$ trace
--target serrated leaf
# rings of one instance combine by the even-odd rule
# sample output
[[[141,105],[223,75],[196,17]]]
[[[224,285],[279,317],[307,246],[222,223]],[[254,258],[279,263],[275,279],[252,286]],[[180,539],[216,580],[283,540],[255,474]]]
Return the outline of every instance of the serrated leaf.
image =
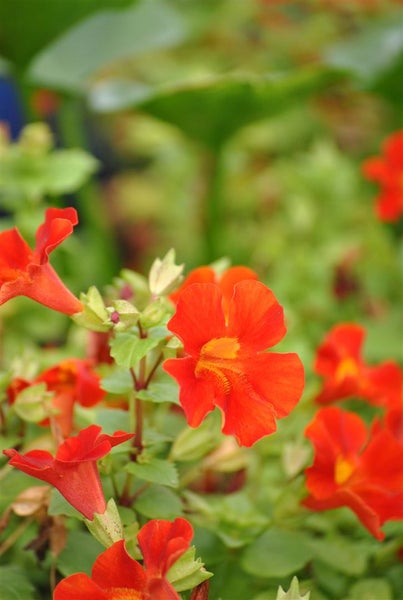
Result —
[[[158,338],[140,338],[128,333],[122,333],[117,335],[111,342],[110,351],[111,355],[115,360],[118,366],[128,368],[134,368],[147,353],[158,345],[160,341]]]
[[[7,600],[34,600],[37,596],[33,585],[29,579],[28,579],[26,571],[16,565],[0,565],[0,598]]]
[[[355,543],[351,540],[347,541],[340,539],[324,539],[313,539],[309,540],[309,546],[316,557],[330,566],[334,569],[342,573],[349,575],[360,575],[365,571],[369,556],[368,549],[363,544]]]
[[[376,578],[367,578],[356,583],[349,589],[349,594],[346,600],[393,600],[393,593],[390,584],[386,579]]]
[[[104,390],[109,393],[122,395],[130,393],[133,389],[133,380],[129,372],[126,368],[125,370],[116,370],[110,374],[102,378],[100,386]]]
[[[242,566],[246,572],[256,576],[268,578],[283,577],[293,574],[306,565],[312,557],[313,553],[309,546],[307,536],[297,531],[290,531],[281,529],[276,527],[272,527],[248,546],[243,555],[241,561]]]
[[[186,590],[191,589],[213,576],[213,574],[204,569],[204,564],[200,558],[195,559],[195,554],[196,548],[192,546],[172,565],[167,574],[167,578],[173,585],[176,591],[180,592]]]
[[[167,381],[162,381],[152,382],[147,389],[141,390],[137,393],[137,397],[145,401],[159,403],[163,403],[167,402],[179,405],[179,387],[175,381],[167,378]]]
[[[80,530],[70,530],[68,536],[66,546],[60,554],[58,558],[57,566],[62,575],[66,577],[77,572],[83,572],[89,575],[91,574],[92,567],[95,560],[99,554],[104,551],[104,547],[88,532]]]
[[[162,485],[166,485],[172,487],[178,487],[179,481],[176,467],[172,462],[161,459],[153,458],[148,462],[129,463],[125,468],[126,471],[133,474],[137,477],[141,479]]]
[[[134,508],[143,515],[149,518],[170,519],[174,519],[182,514],[182,503],[179,497],[172,491],[161,485],[153,484],[143,492],[135,502]]]

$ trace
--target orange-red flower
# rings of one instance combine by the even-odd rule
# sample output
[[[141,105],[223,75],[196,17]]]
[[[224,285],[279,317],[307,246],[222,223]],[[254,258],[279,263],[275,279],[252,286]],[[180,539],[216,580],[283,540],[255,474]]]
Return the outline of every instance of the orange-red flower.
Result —
[[[376,212],[380,220],[388,222],[397,221],[403,214],[403,129],[391,135],[384,141],[383,148],[383,156],[370,158],[365,161],[362,166],[363,172],[367,179],[378,182],[381,188],[380,194],[377,199]]]
[[[20,391],[30,386],[44,382],[48,391],[54,393],[51,403],[55,412],[53,419],[58,424],[62,437],[68,437],[72,432],[74,425],[73,419],[75,402],[85,407],[93,406],[101,401],[106,393],[100,388],[100,376],[92,369],[92,361],[72,358],[63,361],[39,374],[34,380],[30,382],[19,379],[12,381],[7,391],[11,403],[16,400]],[[45,426],[49,425],[49,419],[40,422],[39,425]]]
[[[191,271],[187,276],[179,288],[170,294],[171,301],[176,304],[181,293],[185,288],[194,283],[216,283],[220,288],[223,295],[224,308],[227,310],[233,293],[233,289],[235,284],[241,281],[249,279],[258,280],[257,274],[251,269],[245,266],[237,266],[228,268],[223,274],[218,275],[212,267],[208,266],[202,266]]]
[[[376,427],[368,432],[365,424],[359,416],[354,413],[341,410],[339,407],[327,407],[320,410],[306,430],[305,434],[313,443],[315,454],[313,465],[306,470],[306,485],[310,494],[302,503],[310,509],[321,511],[346,506],[354,512],[365,527],[379,540],[384,539],[384,533],[380,528],[387,520],[403,519],[403,472],[402,449],[400,444],[387,428]]]
[[[58,448],[54,458],[48,451],[38,450],[32,450],[23,455],[14,449],[7,449],[2,452],[10,458],[9,464],[29,475],[46,482],[58,489],[68,502],[88,519],[92,520],[95,513],[102,513],[107,509],[96,461],[109,453],[112,447],[124,442],[134,435],[121,431],[117,431],[112,435],[102,434],[100,426],[92,425],[82,430],[77,435],[66,439]]]
[[[332,328],[318,349],[314,365],[315,372],[323,378],[322,388],[315,400],[321,404],[327,404],[337,400],[353,397],[364,398],[372,404],[390,408],[402,404],[402,372],[398,365],[392,361],[386,361],[377,366],[367,366],[362,357],[362,348],[365,337],[365,330],[362,326],[352,323],[341,323]]]
[[[20,234],[17,227],[0,233],[0,305],[17,296],[26,296],[54,310],[70,315],[81,311],[83,307],[82,303],[66,288],[49,262],[49,254],[65,239],[71,234],[78,221],[75,209],[71,208],[62,209],[50,208],[46,211],[45,221],[37,230],[35,247],[32,251]]]
[[[296,405],[302,393],[304,385],[303,365],[295,353],[282,354],[264,351],[279,342],[286,333],[282,308],[270,289],[256,280],[242,280],[233,287],[232,296],[228,303],[219,285],[212,283],[195,283],[186,287],[179,295],[176,312],[169,322],[167,327],[183,342],[185,357],[166,360],[163,366],[166,371],[177,380],[180,386],[180,401],[190,426],[197,427],[210,411],[218,407],[224,416],[223,433],[235,436],[241,445],[249,446],[262,437],[276,431],[275,419],[285,417]]]
[[[124,540],[117,541],[98,557],[93,566],[91,578],[83,573],[74,574],[61,581],[56,587],[54,593],[54,600],[180,600],[180,597],[166,577],[168,570],[188,549],[193,535],[193,529],[189,522],[181,517],[172,522],[163,520],[151,520],[142,527],[137,537],[144,561],[144,566],[130,556],[126,550]]]

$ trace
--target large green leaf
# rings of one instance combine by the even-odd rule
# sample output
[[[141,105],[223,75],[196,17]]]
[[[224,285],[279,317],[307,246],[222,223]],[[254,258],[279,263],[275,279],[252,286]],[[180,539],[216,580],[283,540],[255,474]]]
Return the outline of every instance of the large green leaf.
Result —
[[[169,519],[173,519],[181,515],[183,511],[182,507],[182,503],[179,497],[171,490],[161,485],[152,484],[140,495],[135,504],[134,508],[140,513],[148,518]]]
[[[35,57],[29,67],[28,74],[29,78],[36,83],[70,91],[83,89],[89,78],[105,66],[117,60],[132,57],[142,53],[175,45],[183,40],[186,32],[184,22],[181,16],[163,0],[146,0],[124,10],[108,10],[100,11],[71,28]]]
[[[1,0],[0,5],[0,54],[20,67],[24,67],[33,57],[38,52],[68,28],[89,15],[93,12],[108,8],[118,9],[133,4],[134,0]]]
[[[29,580],[25,571],[20,567],[16,565],[2,565],[0,568],[0,598],[7,600],[33,600],[37,597],[33,585]]]
[[[157,118],[179,127],[185,134],[198,141],[214,147],[218,146],[242,127],[256,120],[263,119],[278,113],[297,102],[301,102],[315,92],[325,88],[341,76],[335,71],[327,69],[308,69],[288,74],[260,75],[238,74],[218,76],[214,75],[195,81],[187,81],[153,90],[138,87],[137,83],[108,80],[93,88],[89,97],[89,103],[93,109],[102,112],[111,112],[135,107]]]
[[[271,577],[276,578],[286,576],[295,573],[305,565],[312,558],[312,552],[308,544],[308,538],[299,532],[283,530],[276,527],[273,527],[258,538],[244,552],[241,563],[245,571],[253,575],[270,578]]]
[[[336,68],[344,69],[354,75],[363,87],[386,94],[390,100],[400,103],[403,99],[402,75],[403,71],[403,22],[401,14],[396,14],[376,21],[373,25],[366,28],[360,33],[327,48],[324,54],[324,61]]]

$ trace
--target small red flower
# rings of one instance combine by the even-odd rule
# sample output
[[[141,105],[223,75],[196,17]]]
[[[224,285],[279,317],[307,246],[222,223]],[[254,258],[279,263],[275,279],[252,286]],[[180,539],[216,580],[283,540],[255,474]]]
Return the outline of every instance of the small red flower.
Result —
[[[397,221],[403,214],[403,129],[387,137],[383,145],[383,156],[370,158],[363,163],[362,168],[364,175],[370,180],[376,181],[380,184],[381,190],[380,195],[378,196],[376,208],[378,218],[383,221],[390,222]]]
[[[22,390],[32,385],[44,382],[48,391],[54,393],[51,403],[56,412],[53,418],[58,425],[63,437],[67,437],[71,434],[74,425],[73,420],[75,402],[85,407],[93,406],[101,401],[106,394],[100,387],[100,378],[92,367],[92,361],[72,358],[64,360],[55,366],[47,369],[30,382],[19,379],[13,380],[7,390],[8,397],[11,403],[15,401]],[[39,422],[40,426],[49,426],[49,419]]]
[[[365,334],[365,329],[358,324],[348,323],[341,323],[331,329],[318,349],[314,366],[315,372],[324,378],[322,388],[316,399],[317,403],[324,404],[351,397],[366,398],[370,403],[384,407],[401,406],[402,398],[402,372],[398,365],[391,361],[387,361],[377,366],[367,366],[361,357]]]
[[[169,568],[188,550],[193,534],[193,529],[189,522],[181,517],[172,522],[163,520],[152,520],[142,527],[137,537],[144,561],[144,566],[130,556],[126,551],[124,540],[116,542],[98,557],[93,566],[91,578],[83,573],[74,574],[61,581],[56,587],[54,593],[54,600],[121,600],[125,599],[138,600],[180,600],[180,596],[166,578]]]
[[[10,458],[9,464],[31,476],[46,482],[58,489],[68,502],[88,519],[92,520],[95,513],[104,513],[106,505],[96,461],[109,453],[112,447],[124,442],[134,435],[117,430],[113,435],[101,434],[101,427],[93,425],[81,430],[78,435],[67,439],[59,446],[55,458],[48,451],[38,450],[33,450],[22,455],[14,449],[3,450],[4,454]]]
[[[183,342],[185,357],[165,360],[164,369],[180,384],[180,401],[190,426],[197,427],[208,413],[216,406],[221,410],[224,420],[223,430],[225,434],[235,435],[240,445],[250,446],[260,438],[277,430],[275,419],[285,417],[296,405],[302,393],[304,385],[304,375],[302,363],[296,354],[268,353],[264,350],[277,344],[284,336],[286,331],[282,308],[272,292],[260,282],[252,280],[242,280],[233,287],[232,298],[228,301],[218,285],[211,283],[196,283],[188,286],[180,293],[175,314],[168,323],[168,328]]]
[[[310,494],[302,503],[310,509],[321,511],[346,506],[354,512],[362,523],[377,539],[382,540],[384,535],[380,528],[387,520],[403,519],[403,473],[402,450],[398,442],[388,429],[377,427],[368,432],[365,424],[356,413],[343,411],[338,407],[327,407],[320,410],[305,431],[305,435],[313,443],[315,454],[313,465],[306,470],[306,485]]]
[[[54,310],[70,315],[82,311],[83,305],[65,286],[49,263],[49,254],[65,239],[72,233],[74,225],[78,222],[76,210],[72,208],[61,209],[49,208],[46,212],[45,221],[38,229],[36,235],[36,246],[32,251],[16,228],[0,232],[0,305],[17,296],[26,296]]]

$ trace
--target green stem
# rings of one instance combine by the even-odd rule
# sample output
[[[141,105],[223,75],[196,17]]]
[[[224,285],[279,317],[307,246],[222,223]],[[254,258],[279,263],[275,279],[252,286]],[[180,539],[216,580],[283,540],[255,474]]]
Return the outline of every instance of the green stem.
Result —
[[[223,198],[222,193],[222,164],[223,152],[220,147],[214,152],[207,156],[204,175],[207,181],[207,188],[205,196],[204,216],[205,263],[213,262],[221,256],[220,239],[221,241],[224,231],[224,219],[222,202]]]

